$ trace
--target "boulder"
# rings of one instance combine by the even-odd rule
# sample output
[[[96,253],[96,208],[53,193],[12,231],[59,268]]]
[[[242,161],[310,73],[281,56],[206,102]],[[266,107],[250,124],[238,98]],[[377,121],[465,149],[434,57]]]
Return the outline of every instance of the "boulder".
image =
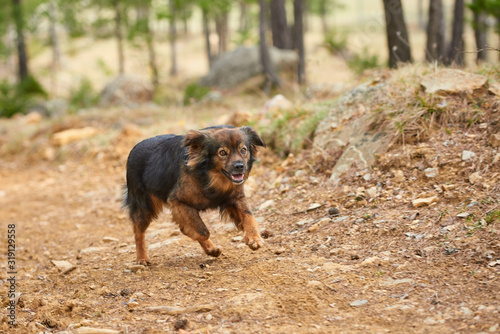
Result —
[[[65,130],[52,134],[51,140],[52,144],[56,146],[63,146],[69,143],[79,141],[93,136],[100,132],[98,129],[93,127],[86,127],[82,128],[77,128]]]
[[[153,93],[153,86],[148,82],[138,77],[127,75],[120,75],[110,82],[106,86],[101,94],[99,103],[101,107],[106,107],[116,105],[132,107],[152,101]]]
[[[460,70],[452,69],[443,69],[425,76],[421,81],[421,85],[425,90],[426,93],[431,94],[450,94],[473,93],[484,90],[486,92],[485,85],[487,81],[487,76],[464,72]]]
[[[230,88],[249,79],[262,73],[263,69],[260,58],[260,54],[258,45],[253,47],[240,47],[223,55],[218,59],[214,63],[208,74],[200,79],[200,85],[211,87]],[[269,47],[269,54],[274,67],[278,70],[282,69],[288,65],[294,65],[298,60],[298,56],[293,50],[281,50],[273,47]]]
[[[370,125],[373,121],[371,113],[369,112],[370,104],[375,96],[381,94],[385,91],[385,84],[377,82],[368,82],[357,87],[341,96],[335,105],[328,113],[326,117],[319,123],[315,133],[314,143],[313,147],[322,152],[334,152],[339,150],[344,147],[343,153],[332,170],[331,179],[333,181],[337,180],[339,176],[350,168],[354,162],[359,168],[368,168],[375,160],[375,153],[380,153],[386,150],[392,139],[389,135],[382,130],[371,130]]]

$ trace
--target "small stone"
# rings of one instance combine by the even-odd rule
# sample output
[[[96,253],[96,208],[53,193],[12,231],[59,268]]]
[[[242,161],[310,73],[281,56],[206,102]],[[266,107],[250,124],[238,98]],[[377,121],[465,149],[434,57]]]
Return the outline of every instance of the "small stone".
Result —
[[[406,180],[404,175],[403,171],[400,170],[396,170],[394,174],[394,182],[399,183],[404,182]]]
[[[489,332],[492,333],[498,332],[497,331],[499,327],[499,324],[498,323],[494,325],[489,328]]]
[[[313,281],[309,281],[307,284],[310,286],[314,287],[318,287],[318,288],[323,286],[323,283],[319,282],[321,281],[311,280]]]
[[[45,160],[49,161],[53,161],[55,160],[57,156],[57,152],[56,151],[53,147],[49,146],[45,148],[44,147],[42,154],[42,158]]]
[[[259,206],[258,210],[263,210],[268,208],[274,206],[275,202],[275,201],[271,199],[272,200],[268,200],[263,203]]]
[[[296,223],[297,226],[302,226],[307,224],[315,220],[311,219],[307,219],[309,220],[301,220]]]
[[[320,225],[321,224],[317,223],[313,225],[308,228],[307,231],[310,233],[315,231],[319,229]]]
[[[433,196],[427,198],[417,199],[412,202],[413,206],[417,208],[422,206],[429,205],[430,205],[439,201],[439,199],[437,196]]]
[[[474,152],[465,150],[462,153],[462,160],[464,160],[465,161],[470,159],[476,156],[476,154]]]
[[[208,321],[212,320],[213,316],[210,314],[209,314],[204,318]]]
[[[464,213],[460,213],[455,216],[461,218],[466,218],[470,216],[471,214],[467,212],[462,212]]]
[[[88,327],[81,327],[77,329],[76,333],[79,334],[117,334],[121,333],[121,331],[109,329],[105,329]]]
[[[340,211],[338,207],[330,207],[328,211],[329,215],[334,216],[339,215]]]
[[[188,326],[188,320],[184,318],[180,318],[182,319],[177,319],[174,324],[174,329],[177,331],[182,330],[180,329],[185,330]]]
[[[448,185],[444,184],[443,183],[442,188],[445,191],[450,191],[456,188],[456,185],[451,185],[453,184]]]
[[[472,317],[473,313],[469,308],[465,307],[461,307],[460,310],[464,316],[468,318]]]
[[[375,198],[378,194],[378,190],[376,186],[372,187],[371,187],[367,189],[366,190],[366,194],[367,194],[369,198]]]
[[[80,254],[86,254],[100,252],[107,250],[108,250],[108,247],[87,247],[89,248],[82,249],[80,252]]]
[[[482,176],[478,173],[480,172],[473,172],[469,177],[469,181],[471,184],[475,184],[480,182],[482,180]]]
[[[286,252],[286,248],[282,247],[279,248],[274,251],[274,253],[278,255]]]
[[[370,181],[372,178],[370,173],[365,174],[363,175],[363,179],[366,181]]]
[[[127,307],[131,309],[137,308],[139,305],[139,303],[135,301],[131,301],[127,303]]]
[[[307,172],[303,170],[298,170],[294,173],[295,177],[299,177],[307,175]]]
[[[350,306],[355,307],[359,307],[364,305],[367,304],[368,301],[366,300],[357,300],[355,301],[351,303],[350,302]]]
[[[500,265],[500,260],[495,261],[491,262],[488,264],[488,266],[493,267],[497,265]]]
[[[435,319],[431,317],[426,317],[428,318],[424,319],[424,323],[427,325],[436,325],[438,323]]]
[[[41,114],[35,111],[33,111],[24,116],[22,119],[25,124],[37,124],[41,122],[43,117],[42,116]]]
[[[67,261],[60,261],[52,260],[51,262],[58,268],[62,275],[70,272],[77,268],[76,267],[76,266]]]
[[[137,265],[133,265],[128,268],[133,272],[138,272],[140,270],[144,270],[146,267],[143,265],[135,264]]]
[[[436,168],[428,168],[424,170],[425,175],[429,178],[433,178],[437,176],[438,174],[438,169]]]
[[[231,241],[234,242],[239,242],[243,241],[244,237],[242,236],[234,236],[236,237],[232,237]]]
[[[497,153],[494,158],[492,164],[496,164],[499,160],[500,162],[500,153]]]
[[[314,203],[312,204],[308,207],[307,211],[311,211],[321,207],[324,205],[318,203]]]
[[[496,133],[498,134],[492,134],[489,139],[489,144],[493,147],[499,147],[500,145],[500,133]]]
[[[105,237],[103,237],[102,241],[106,243],[118,242],[119,240],[119,239],[107,236]]]

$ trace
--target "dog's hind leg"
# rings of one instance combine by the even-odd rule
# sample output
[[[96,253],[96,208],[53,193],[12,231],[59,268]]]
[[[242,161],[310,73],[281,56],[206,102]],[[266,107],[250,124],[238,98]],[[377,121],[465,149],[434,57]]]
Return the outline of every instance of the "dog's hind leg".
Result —
[[[136,247],[137,259],[137,264],[150,265],[151,263],[147,253],[147,249],[145,241],[145,233],[152,220],[156,218],[163,205],[163,204],[160,200],[153,196],[148,196],[146,201],[147,205],[147,209],[140,207],[137,203],[133,201],[129,204],[130,216],[132,221]]]
[[[200,244],[206,254],[217,258],[222,252],[221,248],[215,245],[210,239],[210,233],[199,215],[198,210],[175,200],[169,202],[174,222],[178,224],[182,233],[186,235]]]

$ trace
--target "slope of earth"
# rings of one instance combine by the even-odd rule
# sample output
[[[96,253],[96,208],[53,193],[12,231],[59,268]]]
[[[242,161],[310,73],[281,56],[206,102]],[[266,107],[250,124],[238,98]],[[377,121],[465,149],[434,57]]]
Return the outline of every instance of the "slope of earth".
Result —
[[[500,295],[499,186],[500,166],[498,153],[489,136],[498,132],[498,112],[493,97],[478,106],[478,121],[430,131],[424,144],[396,144],[369,170],[352,169],[343,175],[339,184],[330,183],[328,174],[319,172],[308,151],[283,160],[264,149],[247,185],[249,201],[261,226],[266,247],[254,252],[243,244],[242,235],[230,223],[222,221],[214,211],[202,215],[211,231],[213,240],[223,247],[223,255],[216,259],[205,256],[197,244],[179,233],[167,209],[147,231],[147,241],[154,265],[147,267],[137,266],[131,226],[121,205],[126,155],[135,143],[146,136],[139,127],[118,124],[114,132],[94,140],[83,139],[52,151],[40,148],[49,143],[40,140],[40,132],[35,131],[20,153],[5,155],[0,162],[0,215],[4,232],[9,224],[15,224],[16,243],[15,262],[17,272],[15,290],[20,294],[16,311],[16,327],[9,327],[7,253],[1,253],[1,294],[0,333],[68,332],[73,333],[158,333],[162,332],[223,333],[364,333],[369,332],[462,333],[499,332]],[[107,121],[94,117],[78,119],[78,126],[102,124]],[[56,131],[57,126],[48,127],[41,122],[38,131]],[[54,161],[35,159],[39,153],[46,157],[56,154]],[[171,125],[163,130],[179,132],[179,126]],[[423,207],[414,200],[431,198]],[[108,144],[100,146],[99,141],[106,139]]]

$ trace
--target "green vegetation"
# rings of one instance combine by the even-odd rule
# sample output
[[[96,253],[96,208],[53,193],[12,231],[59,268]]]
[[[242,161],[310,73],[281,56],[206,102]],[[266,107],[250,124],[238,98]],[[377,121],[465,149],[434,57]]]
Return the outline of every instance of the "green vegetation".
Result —
[[[362,74],[365,70],[375,68],[380,66],[378,55],[374,54],[370,54],[367,48],[365,47],[360,54],[356,53],[349,59],[347,61],[349,68],[358,74]]]
[[[186,88],[184,92],[184,97],[183,101],[184,105],[190,105],[191,103],[199,101],[206,95],[211,91],[208,87],[202,86],[196,83],[190,83]]]
[[[79,109],[92,107],[97,104],[99,98],[99,94],[95,92],[95,91],[89,79],[84,77],[80,82],[79,86],[76,88],[71,90],[70,97],[70,106],[73,111],[78,111]]]
[[[35,99],[47,97],[47,94],[39,82],[32,76],[28,76],[27,78],[18,84],[11,84],[6,80],[0,81],[0,117],[11,117],[17,113],[24,113],[27,111],[28,107],[35,103]]]

